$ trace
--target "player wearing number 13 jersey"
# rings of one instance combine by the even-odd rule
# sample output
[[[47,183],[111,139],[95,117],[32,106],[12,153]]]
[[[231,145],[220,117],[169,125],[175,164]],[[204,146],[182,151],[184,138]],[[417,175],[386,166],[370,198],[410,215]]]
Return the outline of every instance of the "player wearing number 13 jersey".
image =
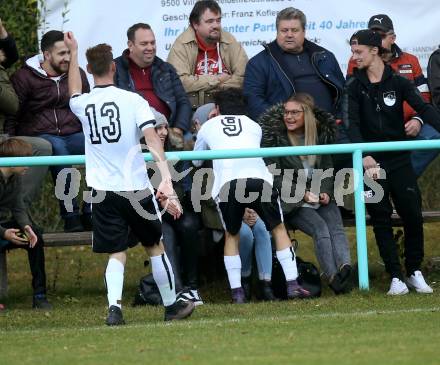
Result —
[[[161,142],[154,129],[155,120],[147,102],[137,94],[117,89],[113,84],[115,69],[111,47],[105,44],[101,44],[87,50],[86,55],[88,63],[87,70],[94,76],[95,88],[89,93],[81,94],[81,81],[78,64],[78,45],[72,33],[68,31],[63,39],[71,54],[68,78],[71,110],[78,116],[83,126],[86,142],[86,177],[88,185],[99,193],[101,201],[92,203],[93,235],[93,252],[108,253],[109,259],[105,275],[108,294],[109,310],[106,325],[119,325],[124,324],[121,308],[124,270],[127,249],[130,245],[129,235],[132,231],[145,248],[151,259],[153,276],[160,291],[165,308],[165,320],[180,319],[190,316],[194,308],[193,302],[177,302],[175,290],[173,270],[165,253],[161,237],[161,222],[148,177],[139,142],[142,133],[160,171],[162,179],[156,197],[160,200],[168,200],[167,211],[177,219],[182,213],[173,189],[170,175]],[[148,194],[139,194],[138,190],[143,190]]]
[[[262,158],[215,159],[213,163],[214,175],[214,183],[212,195],[217,204],[218,209],[225,231],[224,261],[232,293],[232,303],[242,303],[246,301],[244,291],[241,285],[241,262],[238,249],[239,241],[239,233],[245,208],[248,207],[256,211],[272,234],[275,240],[277,251],[277,257],[283,269],[286,278],[287,295],[290,299],[310,297],[310,293],[299,285],[297,281],[298,274],[296,264],[295,256],[290,239],[285,228],[277,190],[272,187],[273,179]],[[215,105],[217,116],[204,123],[198,132],[194,150],[259,148],[262,135],[259,125],[244,115],[246,108],[244,97],[239,89],[227,89],[218,92],[214,95]],[[200,161],[192,161],[196,165],[201,165]]]

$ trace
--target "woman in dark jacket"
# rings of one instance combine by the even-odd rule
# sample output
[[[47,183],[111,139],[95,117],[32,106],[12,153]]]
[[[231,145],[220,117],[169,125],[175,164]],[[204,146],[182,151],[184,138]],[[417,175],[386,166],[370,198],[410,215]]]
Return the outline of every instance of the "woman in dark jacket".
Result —
[[[333,170],[324,174],[325,170],[333,167],[330,155],[309,155],[307,156],[285,156],[266,159],[266,164],[275,168],[274,184],[280,192],[281,202],[286,224],[305,233],[313,238],[315,246],[315,252],[322,271],[329,280],[329,284],[336,294],[348,292],[351,288],[350,279],[351,269],[350,253],[340,213],[334,199],[333,191],[334,181]],[[263,130],[262,147],[273,147],[302,146],[333,143],[335,136],[335,120],[331,114],[315,108],[313,99],[309,94],[297,93],[288,99],[284,104],[275,106],[270,109],[260,118],[259,122]]]

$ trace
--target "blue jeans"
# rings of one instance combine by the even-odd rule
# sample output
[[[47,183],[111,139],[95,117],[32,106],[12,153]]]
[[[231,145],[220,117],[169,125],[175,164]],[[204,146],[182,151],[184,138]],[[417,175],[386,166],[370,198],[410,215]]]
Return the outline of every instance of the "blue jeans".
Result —
[[[252,271],[253,251],[255,243],[255,252],[258,271],[260,280],[265,280],[270,281],[272,274],[272,251],[270,235],[265,226],[264,222],[259,217],[252,227],[243,222],[239,233],[240,235],[239,251],[242,264],[242,270],[241,275],[244,277],[249,277]]]
[[[411,160],[414,171],[417,177],[420,177],[429,165],[437,156],[440,152],[439,148],[434,150],[416,150],[411,153]],[[423,125],[418,135],[415,139],[418,140],[431,140],[440,139],[440,132],[439,132],[429,124],[423,124]]]
[[[70,135],[62,136],[47,134],[41,134],[40,137],[50,142],[52,146],[52,151],[54,156],[67,155],[82,155],[85,151],[85,142],[84,135],[81,131]],[[68,200],[59,200],[60,210],[60,214],[63,219],[79,215],[79,205],[76,197]],[[68,168],[72,166],[62,166],[56,165],[50,167],[52,175],[55,184],[59,172],[64,168]],[[69,193],[71,180],[71,174],[68,174],[64,188],[64,192],[66,195]],[[83,214],[91,214],[91,207],[89,203],[83,203]],[[71,211],[66,210],[66,203],[72,207]]]

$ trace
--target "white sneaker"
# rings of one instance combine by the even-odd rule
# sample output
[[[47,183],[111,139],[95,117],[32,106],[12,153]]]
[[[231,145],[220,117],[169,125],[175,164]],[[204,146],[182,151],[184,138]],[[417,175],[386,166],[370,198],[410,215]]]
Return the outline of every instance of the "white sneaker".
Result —
[[[391,282],[390,288],[388,292],[387,291],[387,295],[404,295],[408,293],[409,291],[407,286],[404,282],[397,278],[393,278]]]
[[[422,271],[415,271],[414,274],[407,278],[407,283],[408,287],[415,289],[417,293],[421,293],[428,294],[433,293],[433,289],[427,284],[421,272]]]

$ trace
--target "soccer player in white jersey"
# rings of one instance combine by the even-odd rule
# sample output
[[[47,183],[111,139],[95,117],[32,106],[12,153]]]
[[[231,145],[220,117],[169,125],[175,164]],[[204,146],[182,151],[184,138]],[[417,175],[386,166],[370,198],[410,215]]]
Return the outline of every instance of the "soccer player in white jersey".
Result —
[[[71,109],[81,121],[86,141],[86,180],[99,202],[92,202],[93,232],[93,251],[99,253],[109,253],[109,259],[105,274],[105,279],[108,293],[109,313],[106,321],[107,325],[124,325],[121,306],[126,249],[132,246],[129,236],[132,232],[140,240],[150,257],[153,275],[165,306],[165,320],[182,319],[188,317],[194,309],[194,303],[188,302],[176,301],[173,270],[165,253],[161,239],[161,223],[151,184],[148,178],[139,140],[142,133],[150,150],[153,154],[162,178],[156,195],[160,201],[168,199],[168,212],[178,218],[181,213],[180,205],[175,195],[161,142],[154,129],[155,120],[147,102],[137,94],[116,88],[113,84],[115,69],[111,47],[105,44],[100,44],[87,50],[86,55],[88,63],[87,70],[93,75],[95,86],[91,93],[81,94],[81,81],[78,64],[78,44],[72,33],[65,34],[65,43],[71,54],[68,78]]]
[[[245,158],[243,159],[219,159],[213,161],[214,181],[212,196],[216,202],[225,232],[224,261],[232,293],[232,302],[238,304],[246,302],[244,291],[241,285],[241,262],[239,254],[239,233],[245,208],[248,207],[256,211],[272,234],[276,242],[277,256],[286,278],[287,293],[288,299],[305,298],[310,297],[310,293],[299,285],[297,281],[298,275],[295,256],[290,239],[285,228],[277,190],[273,188],[273,178],[262,158]],[[244,115],[246,106],[241,91],[237,89],[228,89],[217,92],[214,96],[216,112],[217,116],[204,123],[198,132],[194,150],[219,149],[259,148],[262,135],[262,131],[259,125]],[[193,161],[194,165],[200,166],[203,161]]]

